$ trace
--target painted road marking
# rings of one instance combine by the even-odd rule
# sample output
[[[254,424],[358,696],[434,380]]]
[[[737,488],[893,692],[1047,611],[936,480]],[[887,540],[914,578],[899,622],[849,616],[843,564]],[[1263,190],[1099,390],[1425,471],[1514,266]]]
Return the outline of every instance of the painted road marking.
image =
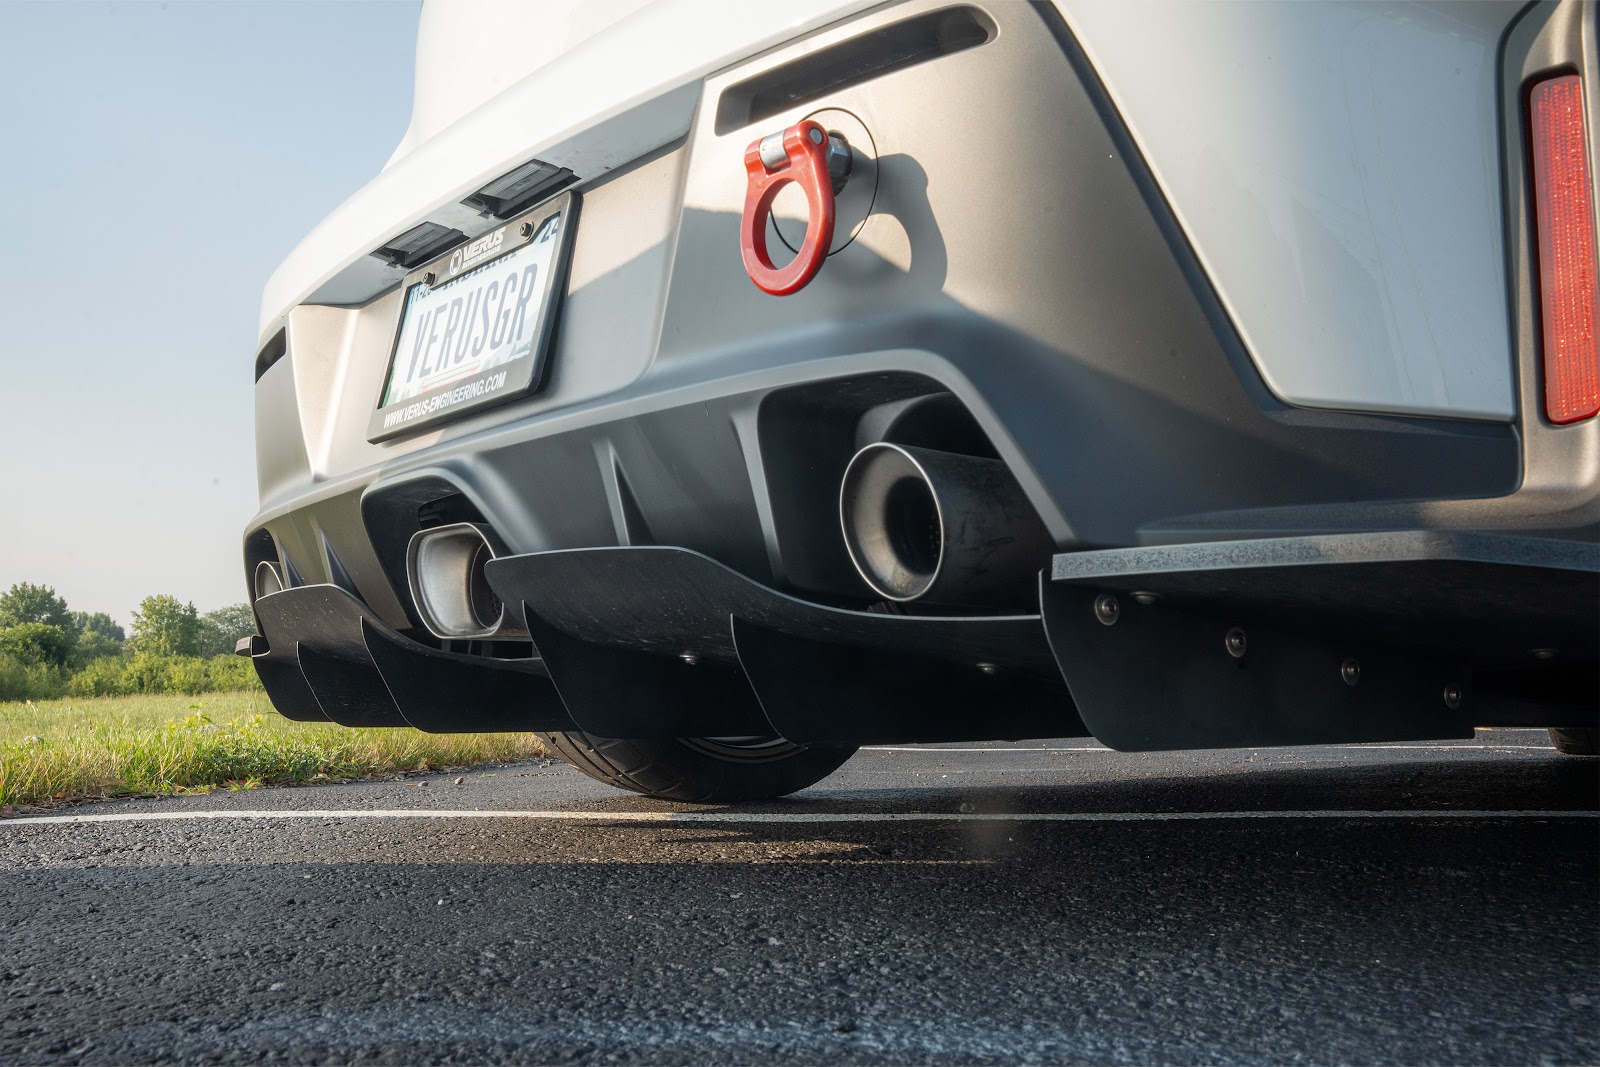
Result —
[[[0,820],[0,827],[14,828],[43,825],[199,821],[342,820],[346,821],[450,819],[497,819],[609,823],[827,824],[832,823],[927,822],[1034,822],[1089,823],[1287,819],[1415,820],[1474,820],[1600,818],[1600,810],[1333,810],[1009,813],[922,812],[887,813],[857,812],[796,813],[514,810],[386,809],[362,810],[339,809],[289,810],[256,809],[98,814],[28,817]]]
[[[1551,745],[1479,744],[1431,745],[1417,744],[1370,743],[1366,744],[1337,745],[1333,744],[1309,746],[1312,750],[1344,750],[1371,751],[1398,750],[1452,751],[1541,751],[1554,754],[1557,750]],[[1082,752],[1115,753],[1134,755],[1154,755],[1157,751],[1114,750],[1103,745],[1076,747],[1028,748],[1015,747],[1001,748],[973,748],[917,746],[863,746],[862,751],[972,753],[998,753],[1027,754],[1045,752]],[[1256,746],[1229,750],[1234,752],[1289,751],[1294,746]]]

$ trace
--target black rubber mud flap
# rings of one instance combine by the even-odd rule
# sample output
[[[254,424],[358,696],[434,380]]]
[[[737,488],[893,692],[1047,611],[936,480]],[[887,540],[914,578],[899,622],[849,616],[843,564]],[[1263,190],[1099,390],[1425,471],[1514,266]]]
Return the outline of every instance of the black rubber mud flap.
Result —
[[[734,617],[733,630],[741,662],[756,686],[763,708],[777,733],[796,744],[847,740],[857,744],[1018,739],[1043,736],[1064,737],[1088,734],[1057,677],[1044,679],[982,660],[940,658],[920,652],[820,641],[780,632]],[[989,633],[998,645],[1013,647],[1039,641],[1040,622],[1032,618],[996,620]]]
[[[329,720],[347,726],[412,726],[432,732],[569,729],[571,724],[538,660],[494,660],[445,653],[411,641],[376,620],[358,599],[335,585],[294,587],[262,598],[255,603],[269,651],[252,656],[275,707],[291,718]]]
[[[716,736],[775,733],[797,743],[1057,736],[1083,732],[1036,616],[963,618],[908,617],[851,611],[805,602],[767,588],[699,553],[667,546],[559,551],[498,559],[488,564],[489,581],[503,601],[522,603],[530,632],[576,722],[588,732],[609,737]]]
[[[1471,736],[1473,727],[1528,717],[1528,701],[1543,701],[1553,722],[1564,722],[1576,705],[1594,706],[1594,663],[1600,622],[1600,549],[1489,534],[1418,532],[1305,537],[1086,552],[1058,555],[1040,596],[1047,635],[1086,725],[1108,746],[1135,750],[1386,741]]]

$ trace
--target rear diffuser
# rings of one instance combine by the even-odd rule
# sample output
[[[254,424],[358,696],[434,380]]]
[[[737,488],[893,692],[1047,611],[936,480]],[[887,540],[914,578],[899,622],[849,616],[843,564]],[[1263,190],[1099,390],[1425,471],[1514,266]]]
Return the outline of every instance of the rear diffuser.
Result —
[[[254,607],[267,643],[267,651],[251,656],[265,688],[278,711],[293,719],[331,721],[348,726],[407,726],[365,650],[360,628],[363,606],[341,588],[330,584],[293,587],[258,599]]]
[[[488,565],[489,582],[506,603],[522,603],[529,631],[574,719],[584,731],[606,737],[666,737],[776,734],[797,743],[868,743],[1081,735],[1085,732],[1055,666],[1037,616],[950,618],[863,613],[814,604],[771,590],[695,551],[654,546],[557,551],[497,559]]]
[[[263,597],[255,604],[268,649],[251,657],[275,707],[290,719],[329,720],[347,726],[412,726],[430,732],[571,730],[571,722],[538,660],[497,660],[446,653],[409,640],[385,625],[351,594],[334,585],[299,586]]]

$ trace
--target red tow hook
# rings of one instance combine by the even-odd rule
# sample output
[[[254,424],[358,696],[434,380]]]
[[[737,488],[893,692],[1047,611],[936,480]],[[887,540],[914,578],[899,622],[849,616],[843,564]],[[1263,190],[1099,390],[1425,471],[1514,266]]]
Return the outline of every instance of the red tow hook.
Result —
[[[841,135],[828,133],[818,122],[807,120],[753,142],[747,147],[744,158],[748,180],[740,233],[742,260],[749,277],[761,291],[777,296],[790,295],[807,285],[821,269],[832,243],[835,226],[835,195],[849,176],[850,148]],[[799,185],[807,198],[809,214],[805,238],[793,261],[781,268],[775,267],[767,250],[767,229],[773,203],[781,188],[791,181]]]

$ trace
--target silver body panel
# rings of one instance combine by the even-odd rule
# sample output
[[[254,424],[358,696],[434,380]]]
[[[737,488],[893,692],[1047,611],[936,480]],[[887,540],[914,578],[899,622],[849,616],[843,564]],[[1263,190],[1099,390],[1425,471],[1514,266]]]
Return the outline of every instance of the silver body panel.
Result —
[[[1515,409],[1501,199],[1497,48],[1507,26],[1525,5],[1518,0],[1452,4],[1374,3],[1143,2],[1072,0],[1061,7],[1117,104],[1271,389],[1290,404],[1510,421]]]

